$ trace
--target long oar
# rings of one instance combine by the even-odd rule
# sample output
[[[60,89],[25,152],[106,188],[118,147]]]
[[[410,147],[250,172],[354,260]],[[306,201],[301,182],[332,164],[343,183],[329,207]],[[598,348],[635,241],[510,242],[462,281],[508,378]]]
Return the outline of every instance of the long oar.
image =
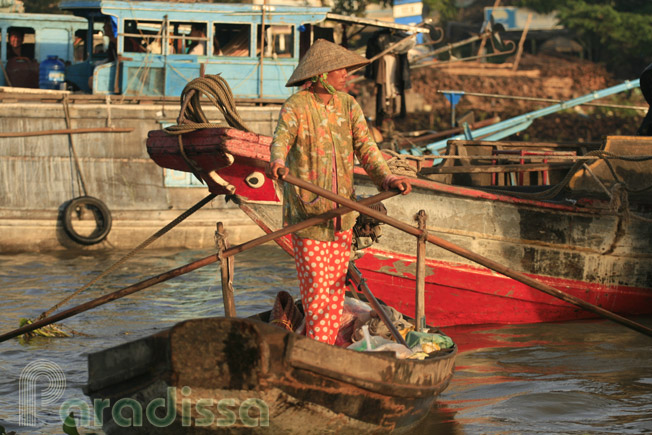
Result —
[[[361,273],[355,264],[351,263],[348,270],[349,276],[351,280],[365,296],[369,304],[379,316],[381,320],[389,330],[392,335],[397,342],[409,348],[405,340],[378,301],[372,293]]]
[[[301,188],[324,197],[341,205],[350,208],[388,224],[398,229],[418,237],[425,233],[428,241],[442,248],[461,256],[543,292],[606,318],[649,336],[652,336],[652,329],[561,291],[487,258],[421,230],[417,228],[385,215],[372,209],[297,178],[289,174],[282,176],[283,180]]]
[[[213,263],[219,261],[219,254],[213,254],[193,262],[100,297],[90,301],[55,314],[4,334],[0,335],[0,343],[9,339],[73,316],[112,301],[116,300],[157,284]],[[258,238],[230,248],[222,252],[222,257],[226,258],[275,239],[325,221],[352,211],[350,208],[341,207],[331,211],[308,219],[299,223],[262,236]],[[398,191],[386,191],[360,201],[361,204],[368,205],[387,199],[398,194]]]

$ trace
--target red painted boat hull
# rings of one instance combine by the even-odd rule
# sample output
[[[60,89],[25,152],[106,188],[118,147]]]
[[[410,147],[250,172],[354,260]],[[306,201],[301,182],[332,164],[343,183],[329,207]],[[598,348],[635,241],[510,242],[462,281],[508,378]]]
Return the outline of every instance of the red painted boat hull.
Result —
[[[626,222],[619,216],[607,211],[599,201],[583,199],[579,202],[545,202],[419,179],[414,179],[414,192],[406,197],[392,198],[385,202],[389,215],[404,221],[411,221],[418,210],[424,209],[429,216],[428,230],[434,234],[590,303],[623,315],[652,315],[652,225],[639,221]],[[590,318],[595,315],[499,274],[474,264],[440,248],[429,247],[425,290],[427,322],[441,326],[476,324],[512,324],[560,321]],[[280,228],[280,205],[275,184],[263,175],[263,167],[269,156],[269,138],[225,129],[199,131],[183,137],[186,156],[206,173],[215,170],[219,177],[202,176],[213,193],[235,193],[240,196],[241,207],[266,233]],[[374,246],[365,250],[356,263],[376,296],[405,314],[414,316],[415,299],[416,241],[413,237],[383,225],[384,234]],[[162,166],[188,171],[188,166],[178,152],[178,139],[167,137],[161,132],[150,132],[148,147],[151,157]],[[356,174],[356,191],[367,197],[377,191],[367,177]],[[277,242],[289,252],[291,243],[287,237]],[[642,213],[651,218],[650,209],[643,207]],[[244,180],[260,179],[254,186]]]
[[[595,315],[509,278],[485,269],[429,260],[426,265],[437,273],[426,277],[425,294],[426,317],[429,323],[444,326],[475,324],[513,324],[564,321],[591,318]],[[375,295],[389,305],[408,315],[414,315],[415,305],[415,275],[401,271],[414,268],[415,258],[368,248],[365,255],[355,262]],[[651,314],[652,293],[648,288],[610,287],[585,282],[534,275],[529,275],[541,282],[610,311],[630,315]]]

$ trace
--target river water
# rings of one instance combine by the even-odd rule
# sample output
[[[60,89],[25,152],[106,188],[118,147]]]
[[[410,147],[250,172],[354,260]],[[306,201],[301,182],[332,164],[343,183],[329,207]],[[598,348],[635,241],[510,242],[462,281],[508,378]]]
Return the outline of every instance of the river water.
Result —
[[[460,349],[453,381],[429,416],[414,433],[487,434],[526,433],[601,434],[652,433],[652,339],[607,321],[590,321],[512,326],[457,327],[443,330],[457,342]],[[0,425],[19,434],[62,434],[62,422],[59,413],[62,403],[75,399],[88,401],[81,388],[87,381],[86,354],[149,335],[185,319],[223,315],[218,265],[212,265],[66,320],[62,324],[86,335],[63,339],[36,338],[26,343],[13,339],[0,344]],[[0,256],[0,298],[2,305],[0,332],[7,332],[17,327],[21,317],[34,318],[117,261],[124,253],[111,252],[84,255],[60,254],[27,254]],[[236,256],[235,282],[237,315],[245,316],[271,308],[276,292],[284,289],[296,296],[298,292],[293,261],[275,246],[266,245]],[[147,251],[137,255],[112,275],[71,301],[67,308],[208,255],[206,251],[163,252]],[[24,409],[19,391],[25,391],[30,372],[37,388],[43,388],[48,378],[34,376],[33,362],[60,368],[65,384],[57,396],[42,394],[29,426],[18,424]],[[652,327],[652,318],[638,318],[640,322]],[[81,433],[102,433],[96,429],[82,428]]]

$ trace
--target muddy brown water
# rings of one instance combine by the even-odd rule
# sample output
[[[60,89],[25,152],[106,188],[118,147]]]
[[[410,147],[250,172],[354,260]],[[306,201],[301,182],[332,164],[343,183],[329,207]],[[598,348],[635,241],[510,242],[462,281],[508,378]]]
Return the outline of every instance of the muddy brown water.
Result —
[[[454,379],[427,418],[413,433],[488,434],[558,433],[569,434],[631,434],[652,433],[652,339],[607,321],[588,321],[510,326],[483,326],[444,328],[460,347]],[[36,338],[27,343],[14,339],[0,344],[0,425],[19,434],[62,434],[62,420],[59,414],[63,404],[76,400],[90,402],[81,390],[87,379],[87,354],[155,333],[185,319],[223,315],[218,266],[212,265],[63,321],[63,325],[89,335],[63,339]],[[117,261],[125,253],[113,252],[87,255],[39,254],[0,255],[0,332],[7,332],[18,326],[21,317],[34,318]],[[276,292],[284,289],[296,296],[298,292],[293,261],[275,246],[267,245],[237,256],[234,282],[238,315],[245,316],[271,308]],[[148,251],[137,256],[108,278],[71,301],[67,308],[208,255],[207,251],[162,252]],[[59,368],[59,392],[37,392],[54,378],[34,370],[34,363]],[[31,409],[25,404],[32,384],[38,406]],[[103,433],[98,428],[83,427],[81,433]],[[639,322],[652,326],[652,318],[637,318]],[[19,422],[19,416],[31,415],[30,420]]]

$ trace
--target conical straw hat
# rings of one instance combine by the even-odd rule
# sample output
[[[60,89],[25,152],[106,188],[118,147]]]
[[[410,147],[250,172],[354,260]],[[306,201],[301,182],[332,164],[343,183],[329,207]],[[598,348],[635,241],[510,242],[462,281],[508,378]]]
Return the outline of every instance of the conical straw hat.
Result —
[[[286,87],[297,86],[307,80],[320,74],[344,68],[348,70],[355,69],[361,66],[368,64],[369,60],[325,39],[318,39],[309,49],[301,60],[286,84]]]

